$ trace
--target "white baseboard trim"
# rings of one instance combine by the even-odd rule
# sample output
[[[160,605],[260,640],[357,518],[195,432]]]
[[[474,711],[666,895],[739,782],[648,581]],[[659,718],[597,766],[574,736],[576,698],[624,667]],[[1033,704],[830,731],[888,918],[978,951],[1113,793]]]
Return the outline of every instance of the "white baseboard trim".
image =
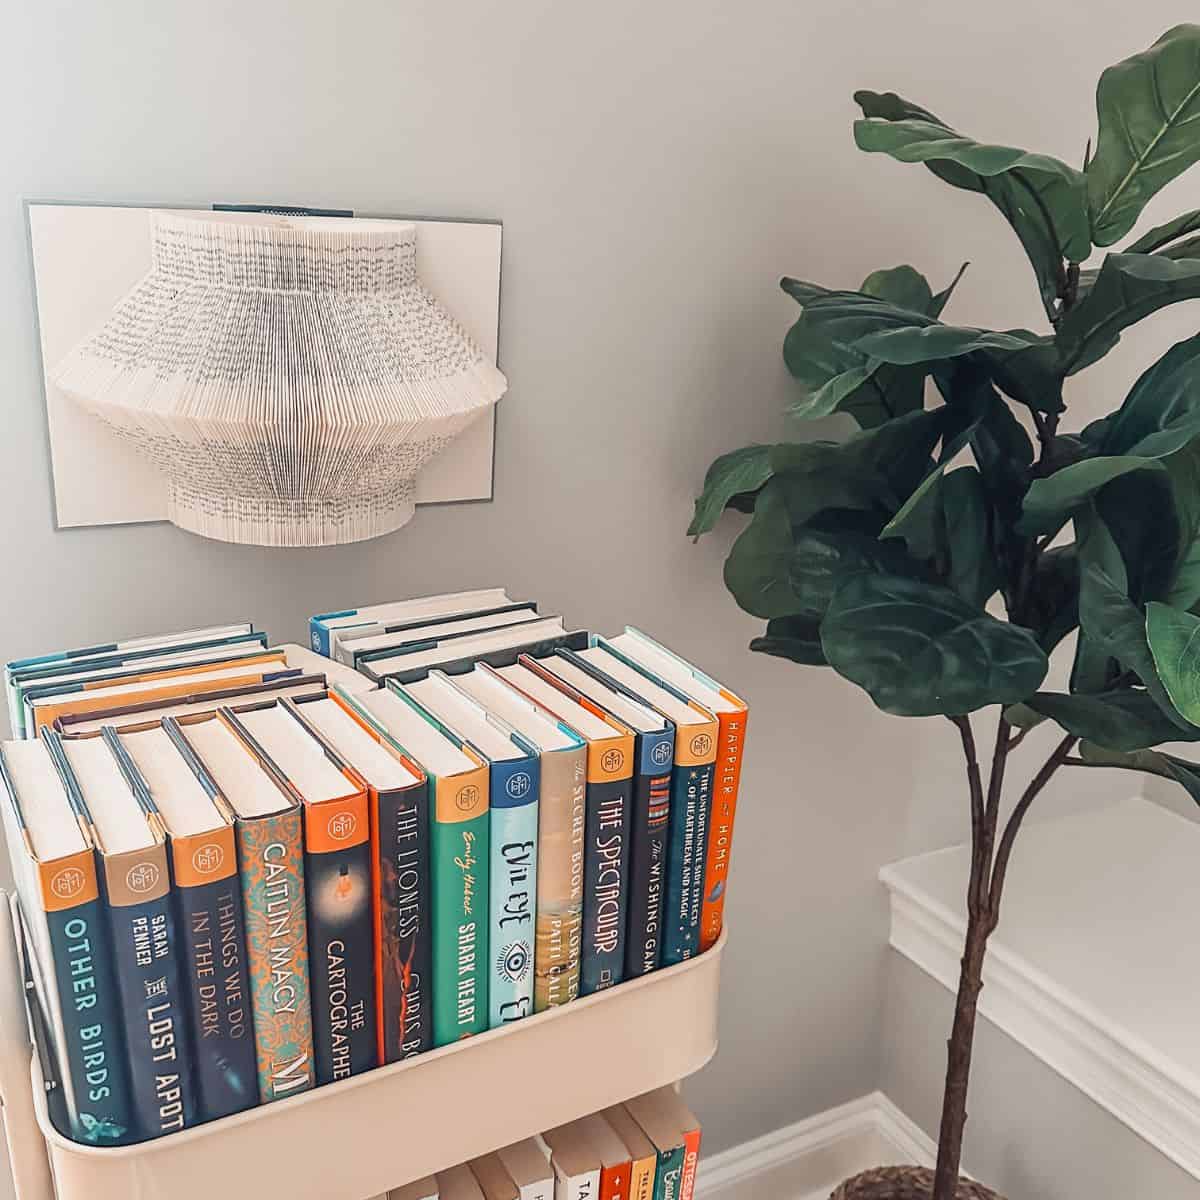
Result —
[[[1015,887],[1028,913],[1039,900],[1043,923],[1002,923],[989,948],[979,1012],[1180,1167],[1200,1179],[1200,1076],[1195,1075],[1189,988],[1179,986],[1193,978],[1185,963],[1191,902],[1181,890],[1165,907],[1157,895],[1140,901],[1136,891],[1170,887],[1177,878],[1192,883],[1195,852],[1200,851],[1200,828],[1145,801],[1132,801],[1093,814],[1047,822],[1024,832]],[[891,900],[890,945],[953,993],[957,986],[966,921],[955,905],[958,879],[949,869],[958,860],[965,879],[966,850],[958,848],[892,864],[880,873]],[[1150,1042],[1167,1034],[1152,1026],[1142,1032],[1113,1018],[1109,1006],[1119,989],[1126,1015],[1137,1007],[1127,998],[1140,990],[1151,995],[1181,993],[1170,1002],[1181,1009],[1181,1020],[1159,1023],[1178,1040],[1181,1053],[1176,1058]],[[1124,919],[1127,938],[1165,937],[1164,926],[1177,921],[1181,940],[1156,953],[1155,970],[1123,971],[1120,964],[1133,958],[1114,932]],[[1095,942],[1073,942],[1074,959],[1103,967],[1082,975],[1068,953],[1058,955],[1061,968],[1054,977],[1030,960],[1037,954],[1045,961],[1044,940],[1059,929],[1095,929]],[[1138,885],[1114,885],[1124,861],[1146,865]],[[1080,980],[1104,979],[1107,992],[1086,992]],[[1082,884],[1077,876],[1085,866],[1091,878]]]
[[[877,1092],[713,1155],[702,1157],[695,1190],[700,1200],[822,1200],[842,1180],[869,1167],[907,1163],[931,1165],[937,1152],[934,1143],[882,1093]]]

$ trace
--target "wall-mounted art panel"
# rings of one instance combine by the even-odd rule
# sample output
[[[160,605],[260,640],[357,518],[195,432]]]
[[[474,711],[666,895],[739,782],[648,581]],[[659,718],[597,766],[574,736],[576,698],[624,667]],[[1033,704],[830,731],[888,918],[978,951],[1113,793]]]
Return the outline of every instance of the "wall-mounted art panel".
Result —
[[[488,498],[491,494],[494,403],[506,385],[496,366],[501,229],[496,223],[349,219],[37,203],[29,209],[57,519],[59,527],[168,520],[205,535],[257,544],[320,545],[372,537],[405,523],[415,503]]]

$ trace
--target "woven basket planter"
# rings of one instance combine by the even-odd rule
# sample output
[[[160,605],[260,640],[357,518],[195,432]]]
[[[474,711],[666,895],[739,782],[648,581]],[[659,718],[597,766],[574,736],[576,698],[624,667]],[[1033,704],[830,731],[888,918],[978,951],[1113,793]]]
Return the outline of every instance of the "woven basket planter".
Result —
[[[830,1200],[931,1200],[934,1173],[931,1169],[904,1166],[874,1169],[860,1174],[842,1183],[831,1195]],[[997,1193],[977,1183],[961,1178],[957,1190],[957,1200],[1004,1200]]]

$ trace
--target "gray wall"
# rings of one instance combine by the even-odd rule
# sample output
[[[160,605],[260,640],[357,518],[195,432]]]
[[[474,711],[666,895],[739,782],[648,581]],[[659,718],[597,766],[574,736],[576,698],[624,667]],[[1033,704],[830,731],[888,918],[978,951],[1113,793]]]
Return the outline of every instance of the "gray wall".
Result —
[[[358,3],[69,4],[47,0],[9,12],[0,81],[5,130],[0,182],[0,355],[7,372],[0,456],[6,503],[0,522],[0,658],[133,633],[251,616],[279,638],[300,638],[308,613],[356,602],[500,582],[583,625],[610,630],[626,620],[656,632],[749,697],[753,714],[734,871],[719,1060],[688,1088],[715,1150],[871,1090],[879,1083],[886,909],[875,875],[881,863],[964,835],[954,733],[946,724],[884,719],[842,681],[747,653],[754,627],[721,589],[721,565],[733,523],[693,546],[682,536],[704,468],[716,452],[781,435],[789,386],[778,352],[792,308],[774,287],[783,271],[852,287],[874,267],[912,260],[940,283],[967,257],[974,263],[952,310],[959,320],[1008,326],[1040,321],[1030,277],[999,218],[972,196],[947,192],[921,171],[858,155],[849,135],[854,87],[897,88],[982,136],[1024,142],[1077,161],[1092,124],[1090,92],[1098,70],[1194,12],[1188,3],[992,4],[721,2],[456,4]],[[500,354],[512,386],[499,414],[494,503],[421,510],[410,529],[365,545],[305,553],[224,546],[161,526],[53,532],[22,197],[203,205],[215,200],[346,206],[365,212],[500,217],[506,229]],[[1138,366],[1124,354],[1089,400],[1117,400]]]

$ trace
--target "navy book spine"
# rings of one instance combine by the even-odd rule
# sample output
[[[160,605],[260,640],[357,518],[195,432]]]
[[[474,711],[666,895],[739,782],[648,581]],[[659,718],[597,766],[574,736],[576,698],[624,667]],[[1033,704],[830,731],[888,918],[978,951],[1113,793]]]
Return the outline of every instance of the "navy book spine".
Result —
[[[629,844],[632,778],[618,780],[588,781],[586,795],[583,926],[580,993],[588,995],[621,982],[624,977],[625,941],[629,878]]]
[[[432,1047],[432,912],[429,793],[428,783],[424,780],[417,785],[378,794],[372,840],[377,842],[379,937],[376,963],[380,1053],[382,1063],[390,1063],[424,1052]]]
[[[371,847],[367,835],[366,796],[361,794],[362,840],[338,849],[315,848],[314,824],[326,822],[320,806],[306,806],[305,886],[308,899],[309,958],[315,1066],[318,1085],[338,1081],[378,1065],[372,901]]]
[[[258,1102],[257,1064],[249,997],[244,918],[240,881],[235,869],[222,879],[176,889],[195,1056],[195,1080],[199,1120],[210,1120],[241,1111]]]
[[[671,769],[674,753],[674,729],[638,735],[635,757],[636,768],[631,817],[630,873],[625,971],[627,979],[653,972],[661,963],[665,903],[665,873],[670,811]]]
[[[661,965],[672,965],[690,958],[699,952],[700,922],[714,771],[713,763],[702,765],[675,765],[671,789],[665,923]]]
[[[133,1108],[122,1036],[120,1002],[112,964],[111,943],[101,900],[94,899],[67,909],[45,913],[63,1024],[65,1068],[73,1102],[69,1105],[70,1134],[75,1140],[98,1145],[125,1144],[138,1138],[132,1122]]]
[[[126,904],[114,903],[111,879],[106,887],[118,990],[120,995],[133,1105],[134,1126],[140,1139],[152,1138],[194,1125],[197,1116],[190,1049],[180,975],[177,933],[171,911],[171,893],[165,889],[157,898]],[[166,878],[165,854],[160,867],[143,862],[126,873],[125,887],[137,892],[157,869]],[[106,874],[112,874],[112,864],[108,862]]]

